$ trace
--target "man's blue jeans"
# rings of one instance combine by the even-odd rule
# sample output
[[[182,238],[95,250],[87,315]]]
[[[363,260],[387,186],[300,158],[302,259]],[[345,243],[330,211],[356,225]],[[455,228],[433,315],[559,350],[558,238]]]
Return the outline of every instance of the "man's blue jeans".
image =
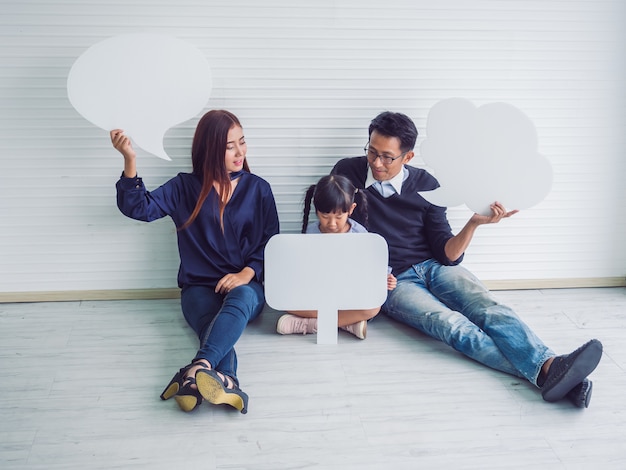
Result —
[[[489,367],[527,379],[535,385],[543,363],[549,358],[555,355],[510,308],[499,303],[480,281],[462,266],[445,266],[432,259],[415,265],[397,276],[397,287],[388,294],[383,310],[387,315],[447,344],[469,357]]]
[[[204,286],[185,286],[181,293],[181,305],[184,317],[189,325],[196,333],[200,340],[200,346],[195,359],[206,359],[214,369],[233,378],[239,384],[236,376],[237,364],[237,359],[234,347],[248,323],[258,316],[262,310],[265,302],[263,287],[258,282],[252,281],[248,284],[240,286],[233,289],[226,295],[215,293],[213,288]]]

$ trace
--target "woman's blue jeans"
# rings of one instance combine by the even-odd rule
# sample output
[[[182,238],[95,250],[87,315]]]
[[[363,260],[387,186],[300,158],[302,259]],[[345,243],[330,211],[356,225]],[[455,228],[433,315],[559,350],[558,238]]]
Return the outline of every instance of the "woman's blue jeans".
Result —
[[[467,356],[491,368],[524,378],[536,385],[541,367],[547,359],[555,355],[510,308],[499,303],[480,281],[462,266],[445,266],[432,259],[415,265],[397,276],[397,287],[389,293],[383,309],[387,315],[447,344]]]
[[[240,286],[233,289],[226,295],[215,293],[213,288],[205,286],[185,286],[181,293],[181,305],[184,317],[189,325],[196,333],[201,342],[195,359],[206,359],[214,369],[233,378],[238,383],[236,374],[237,366],[237,359],[234,347],[248,323],[258,316],[263,308],[265,300],[262,285],[252,280],[249,284]]]

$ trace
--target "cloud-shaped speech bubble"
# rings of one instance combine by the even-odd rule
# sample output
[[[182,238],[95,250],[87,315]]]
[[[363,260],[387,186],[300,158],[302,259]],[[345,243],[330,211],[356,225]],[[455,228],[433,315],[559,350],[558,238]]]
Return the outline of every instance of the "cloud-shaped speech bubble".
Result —
[[[204,55],[196,47],[177,38],[165,35],[137,33],[115,36],[102,41],[90,47],[76,60],[70,71],[67,82],[68,96],[71,103],[82,116],[97,126],[106,130],[121,128],[131,137],[137,146],[163,159],[170,160],[163,147],[163,136],[168,129],[195,116],[204,108],[210,96],[212,84],[210,67]]]
[[[503,103],[491,103],[477,108],[470,101],[459,98],[452,98],[439,102],[431,108],[427,121],[427,137],[420,148],[423,159],[433,169],[441,186],[433,191],[419,193],[428,201],[439,206],[455,206],[465,204],[474,212],[485,215],[490,215],[489,205],[498,200],[509,209],[526,209],[543,200],[550,190],[552,182],[552,168],[548,160],[538,153],[536,129],[528,117],[514,106]]]

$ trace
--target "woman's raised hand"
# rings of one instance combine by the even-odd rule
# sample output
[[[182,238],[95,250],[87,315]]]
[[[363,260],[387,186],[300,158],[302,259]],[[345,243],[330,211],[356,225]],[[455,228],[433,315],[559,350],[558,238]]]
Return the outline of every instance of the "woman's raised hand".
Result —
[[[114,148],[120,152],[126,158],[135,158],[136,154],[132,146],[130,138],[124,134],[124,131],[120,129],[115,129],[110,132],[111,140]]]
[[[113,147],[123,155],[125,163],[124,166],[124,176],[132,178],[137,175],[136,166],[136,153],[133,148],[130,138],[124,134],[124,131],[120,129],[115,129],[110,131],[110,135]]]

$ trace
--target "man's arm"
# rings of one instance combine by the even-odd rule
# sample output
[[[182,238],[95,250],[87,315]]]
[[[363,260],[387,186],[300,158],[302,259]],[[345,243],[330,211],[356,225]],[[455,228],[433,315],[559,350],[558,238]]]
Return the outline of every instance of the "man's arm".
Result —
[[[462,256],[470,243],[478,226],[486,224],[498,223],[501,219],[510,217],[518,212],[518,210],[509,211],[507,212],[503,205],[498,202],[496,202],[490,206],[491,210],[491,215],[485,216],[475,213],[469,220],[460,232],[455,236],[448,240],[445,246],[445,253],[449,260],[453,262]]]

